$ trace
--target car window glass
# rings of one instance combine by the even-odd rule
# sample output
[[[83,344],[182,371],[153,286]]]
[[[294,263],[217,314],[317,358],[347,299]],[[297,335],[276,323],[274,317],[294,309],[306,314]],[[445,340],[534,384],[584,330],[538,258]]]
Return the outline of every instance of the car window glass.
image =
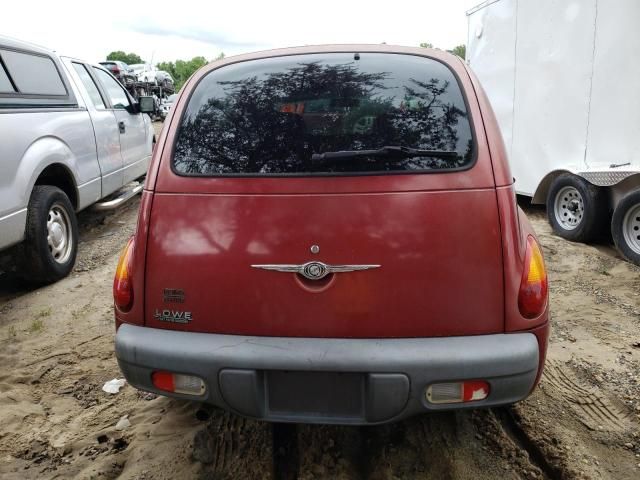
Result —
[[[359,173],[414,171],[426,172],[459,169],[470,166],[474,158],[474,142],[465,100],[455,76],[446,65],[436,60],[414,55],[375,53],[320,53],[253,60],[225,66],[206,75],[194,89],[179,127],[174,152],[174,168],[178,173],[192,175]],[[316,161],[320,153],[379,149],[386,146],[400,146],[423,150],[448,151],[449,157],[425,156],[378,155],[342,157],[329,161]]]
[[[94,70],[97,74],[99,80],[105,89],[114,109],[124,109],[129,105],[129,101],[125,91],[121,85],[111,76],[101,69],[94,67]]]
[[[64,96],[68,94],[58,71],[52,59],[50,57],[5,50],[0,50],[0,54],[8,71],[20,93],[25,94]]]
[[[14,93],[15,91],[1,63],[0,65],[0,93]]]
[[[106,109],[105,105],[101,95],[96,85],[84,65],[74,62],[73,65],[74,68],[81,80],[90,97],[92,102],[96,108],[101,109]]]

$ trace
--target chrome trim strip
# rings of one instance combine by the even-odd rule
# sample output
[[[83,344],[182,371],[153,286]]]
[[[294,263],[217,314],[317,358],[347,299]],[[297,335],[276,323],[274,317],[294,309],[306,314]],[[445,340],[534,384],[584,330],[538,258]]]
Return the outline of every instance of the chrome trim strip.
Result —
[[[345,265],[331,265],[316,261],[312,261],[302,264],[252,264],[251,267],[267,270],[290,273],[297,273],[310,280],[319,280],[332,273],[341,273],[373,269],[381,267],[381,265],[375,264]]]

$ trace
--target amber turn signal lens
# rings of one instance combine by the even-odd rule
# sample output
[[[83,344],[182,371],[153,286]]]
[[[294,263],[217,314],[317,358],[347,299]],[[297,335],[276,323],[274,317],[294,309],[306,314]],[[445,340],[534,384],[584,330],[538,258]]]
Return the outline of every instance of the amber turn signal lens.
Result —
[[[535,318],[542,314],[547,305],[548,293],[548,283],[547,274],[541,250],[538,243],[532,236],[528,236],[527,241],[527,247],[525,256],[524,269],[519,293],[518,304],[521,315],[526,318],[531,319]]]
[[[131,264],[132,254],[135,242],[133,237],[131,237],[122,252],[118,263],[114,279],[113,288],[114,303],[119,310],[126,312],[130,310],[133,303],[133,290],[131,273]]]

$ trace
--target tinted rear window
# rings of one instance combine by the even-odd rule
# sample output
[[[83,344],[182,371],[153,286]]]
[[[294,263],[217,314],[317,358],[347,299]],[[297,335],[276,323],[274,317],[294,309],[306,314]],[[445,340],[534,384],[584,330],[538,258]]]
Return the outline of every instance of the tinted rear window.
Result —
[[[67,91],[58,71],[53,61],[50,57],[6,50],[0,50],[3,61],[18,89],[20,94],[27,94],[53,96],[67,96]]]
[[[474,144],[465,101],[456,78],[448,67],[438,61],[413,55],[373,53],[327,53],[270,58],[237,63],[212,71],[196,86],[179,126],[174,153],[173,165],[176,172],[185,175],[265,175],[442,171],[468,167],[474,159]],[[371,155],[318,161],[312,154],[341,151],[375,150],[387,146],[402,146],[425,150],[454,151],[456,155],[446,158],[419,156],[406,158]]]

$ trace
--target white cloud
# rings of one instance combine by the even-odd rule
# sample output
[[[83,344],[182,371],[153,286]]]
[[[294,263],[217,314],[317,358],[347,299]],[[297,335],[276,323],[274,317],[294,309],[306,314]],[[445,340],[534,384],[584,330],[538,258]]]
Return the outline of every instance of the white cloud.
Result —
[[[464,12],[481,0],[364,1],[326,0],[322,2],[284,1],[256,1],[198,2],[193,0],[136,2],[120,0],[97,2],[63,0],[53,1],[22,0],[4,4],[0,18],[0,30],[2,34],[29,41],[54,49],[61,53],[94,62],[101,61],[112,50],[123,50],[137,53],[147,60],[162,61],[201,55],[210,59],[222,52],[228,55],[269,48],[322,43],[386,43],[404,45],[417,45],[421,42],[429,42],[440,48],[450,48],[466,42],[467,19]]]

